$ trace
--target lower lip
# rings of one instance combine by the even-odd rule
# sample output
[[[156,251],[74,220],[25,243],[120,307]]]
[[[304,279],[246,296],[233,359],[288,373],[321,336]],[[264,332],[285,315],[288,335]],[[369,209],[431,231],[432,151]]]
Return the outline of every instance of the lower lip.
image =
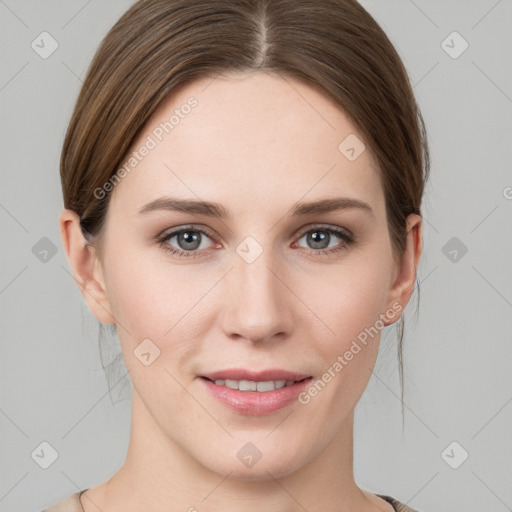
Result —
[[[256,416],[266,415],[277,411],[287,406],[295,401],[308,385],[312,379],[312,376],[304,380],[282,388],[264,392],[235,390],[225,386],[216,385],[215,383],[205,378],[200,378],[200,380],[210,393],[217,399],[229,408],[241,414]]]

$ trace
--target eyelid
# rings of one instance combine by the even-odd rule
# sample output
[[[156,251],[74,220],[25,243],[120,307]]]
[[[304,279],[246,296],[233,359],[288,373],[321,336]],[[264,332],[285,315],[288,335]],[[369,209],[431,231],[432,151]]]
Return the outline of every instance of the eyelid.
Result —
[[[210,238],[214,239],[217,237],[212,230],[206,226],[198,224],[183,224],[185,225],[175,227],[173,228],[169,228],[163,231],[157,236],[157,240],[167,239],[172,236],[176,235],[183,231],[190,230],[201,232],[205,234]]]
[[[313,223],[299,229],[293,236],[295,237],[300,235],[301,237],[308,232],[316,229],[320,230],[324,230],[338,232],[343,233],[347,238],[354,239],[354,235],[351,231],[344,227],[327,224],[317,223]]]

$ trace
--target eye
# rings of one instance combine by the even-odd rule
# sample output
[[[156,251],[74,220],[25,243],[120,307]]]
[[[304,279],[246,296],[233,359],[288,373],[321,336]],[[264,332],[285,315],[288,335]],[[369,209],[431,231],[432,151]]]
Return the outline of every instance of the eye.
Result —
[[[321,226],[317,226],[303,233],[298,241],[297,244],[302,247],[305,247],[299,244],[298,244],[304,237],[307,244],[314,254],[328,254],[337,252],[344,249],[349,245],[354,242],[354,237],[350,232],[337,228]]]
[[[162,248],[166,251],[181,257],[195,257],[199,254],[199,250],[203,250],[209,247],[203,243],[206,239],[210,239],[210,235],[205,230],[192,227],[184,227],[170,232],[160,237],[157,241]],[[174,243],[178,246],[176,247],[170,244],[173,239],[176,239]]]
[[[213,235],[203,229],[191,226],[185,226],[167,233],[157,239],[157,243],[167,252],[184,258],[201,256],[202,251],[213,246],[207,242],[213,240]],[[303,232],[298,241],[291,245],[294,247],[305,247],[299,243],[303,238],[309,246],[310,252],[315,255],[332,254],[345,249],[354,242],[354,237],[349,231],[339,228],[321,226],[317,226]]]

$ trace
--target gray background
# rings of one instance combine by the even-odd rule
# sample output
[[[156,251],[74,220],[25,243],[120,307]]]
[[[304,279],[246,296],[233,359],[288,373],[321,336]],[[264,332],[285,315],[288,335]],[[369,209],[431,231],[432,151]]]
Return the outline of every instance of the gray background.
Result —
[[[420,266],[421,296],[419,315],[415,315],[415,297],[406,312],[405,369],[405,427],[403,432],[394,330],[384,333],[374,374],[356,410],[355,443],[355,474],[358,484],[369,491],[389,494],[425,512],[512,510],[512,387],[510,325],[512,293],[512,246],[510,238],[512,199],[511,150],[512,70],[510,66],[512,4],[510,0],[437,1],[415,0],[364,0],[363,4],[384,28],[404,60],[427,124],[432,154],[432,174],[424,204],[425,250]],[[130,406],[128,377],[112,376],[112,398],[99,360],[97,321],[89,312],[71,276],[60,239],[58,216],[63,206],[58,171],[61,144],[84,73],[103,35],[132,2],[128,0],[47,0],[0,0],[1,68],[0,72],[1,158],[0,221],[2,237],[0,295],[2,337],[0,401],[0,511],[38,511],[79,490],[108,479],[124,461],[129,433]],[[45,30],[59,43],[56,51],[44,60],[30,45]],[[40,443],[49,442],[59,457],[44,470]],[[470,46],[455,59],[465,43],[451,32],[457,31]],[[56,246],[56,254],[41,252],[50,242]],[[464,450],[470,455],[463,463]]]

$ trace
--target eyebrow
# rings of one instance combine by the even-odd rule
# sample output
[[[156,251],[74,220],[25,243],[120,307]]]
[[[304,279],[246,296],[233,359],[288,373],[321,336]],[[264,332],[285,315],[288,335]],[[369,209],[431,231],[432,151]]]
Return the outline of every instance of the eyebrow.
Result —
[[[218,203],[199,200],[179,199],[166,196],[156,199],[145,205],[138,211],[137,215],[143,215],[150,212],[162,210],[183,212],[187,213],[203,215],[221,219],[225,219],[230,217],[230,213],[225,207]],[[340,197],[338,198],[332,198],[309,202],[298,203],[291,208],[291,216],[297,217],[315,214],[319,214],[342,210],[353,209],[359,209],[373,215],[373,210],[369,204],[361,200],[353,198]]]

